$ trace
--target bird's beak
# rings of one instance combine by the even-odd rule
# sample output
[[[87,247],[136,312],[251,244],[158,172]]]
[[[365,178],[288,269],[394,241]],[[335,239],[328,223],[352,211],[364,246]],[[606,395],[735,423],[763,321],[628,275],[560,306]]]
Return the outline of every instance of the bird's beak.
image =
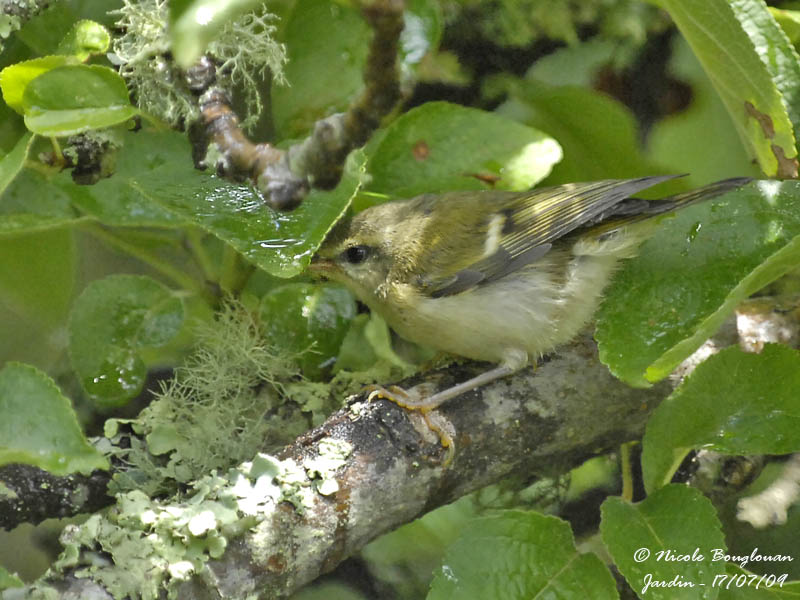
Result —
[[[311,273],[318,276],[329,276],[332,272],[338,271],[338,267],[333,260],[319,257],[320,256],[314,254],[308,268]]]

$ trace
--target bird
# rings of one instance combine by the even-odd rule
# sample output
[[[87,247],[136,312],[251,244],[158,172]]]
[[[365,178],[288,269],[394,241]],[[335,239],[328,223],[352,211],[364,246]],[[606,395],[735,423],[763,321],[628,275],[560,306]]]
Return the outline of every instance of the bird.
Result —
[[[591,320],[607,285],[624,259],[633,258],[640,244],[652,234],[661,216],[746,185],[750,178],[731,178],[658,200],[635,198],[636,193],[682,175],[663,175],[624,179],[611,179],[538,188],[520,192],[492,190],[448,192],[380,203],[343,219],[334,226],[310,262],[311,272],[344,284],[360,300],[379,315],[404,339],[449,354],[497,365],[466,381],[424,397],[396,387],[375,389],[372,394],[426,414],[456,396],[518,371],[560,345],[569,341]]]

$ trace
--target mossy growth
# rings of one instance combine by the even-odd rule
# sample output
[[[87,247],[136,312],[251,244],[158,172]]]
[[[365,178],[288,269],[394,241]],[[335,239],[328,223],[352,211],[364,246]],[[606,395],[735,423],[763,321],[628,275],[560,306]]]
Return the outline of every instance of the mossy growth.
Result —
[[[106,449],[121,463],[110,486],[112,493],[140,490],[149,496],[169,493],[216,470],[221,471],[252,458],[257,452],[274,452],[313,426],[320,424],[330,413],[339,408],[347,396],[376,381],[385,381],[404,373],[395,363],[377,358],[371,369],[359,372],[339,371],[331,382],[311,382],[304,378],[298,365],[302,357],[276,349],[264,335],[256,314],[239,302],[224,303],[214,320],[201,325],[197,331],[198,344],[194,352],[166,383],[151,404],[134,419],[110,419],[104,431],[111,447]],[[388,335],[380,355],[390,353]]]
[[[171,492],[179,486],[198,479],[215,469],[220,470],[250,459],[259,451],[279,448],[311,426],[314,411],[332,411],[332,406],[323,399],[330,389],[315,390],[317,400],[310,410],[301,403],[287,400],[284,387],[288,384],[303,389],[304,383],[293,356],[277,353],[262,336],[259,325],[253,314],[239,303],[227,302],[212,322],[204,323],[197,331],[199,342],[195,352],[162,387],[154,401],[133,420],[108,420],[105,433],[116,449],[112,450],[125,466],[114,475],[111,491],[141,490],[148,495]]]

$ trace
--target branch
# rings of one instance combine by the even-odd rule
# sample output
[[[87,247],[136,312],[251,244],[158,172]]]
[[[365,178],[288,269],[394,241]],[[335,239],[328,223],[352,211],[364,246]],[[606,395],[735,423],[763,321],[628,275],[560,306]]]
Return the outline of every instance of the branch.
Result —
[[[403,0],[375,0],[362,6],[362,14],[374,30],[364,74],[365,88],[345,113],[339,113],[318,121],[309,137],[285,151],[266,143],[254,144],[243,133],[227,92],[212,86],[215,78],[207,60],[201,61],[186,74],[189,87],[200,96],[200,120],[190,129],[195,165],[204,169],[209,143],[213,144],[218,154],[215,165],[218,175],[238,181],[250,180],[273,208],[284,210],[296,208],[312,187],[327,189],[335,187],[341,176],[346,158],[350,151],[364,144],[383,119],[394,107],[401,97],[397,59],[400,35],[403,28]]]
[[[281,451],[281,461],[264,456],[231,471],[227,479],[214,475],[201,481],[180,500],[152,501],[140,493],[135,498],[120,496],[115,509],[97,521],[81,541],[79,528],[67,529],[62,539],[68,547],[62,567],[41,584],[64,594],[103,598],[115,593],[108,582],[120,577],[114,570],[123,570],[135,587],[156,579],[155,590],[166,586],[183,598],[230,598],[257,592],[266,598],[285,596],[327,571],[375,537],[486,485],[517,474],[524,484],[537,476],[556,476],[582,463],[586,458],[614,450],[623,441],[640,438],[650,412],[671,389],[667,382],[647,390],[631,389],[614,378],[597,359],[594,343],[586,334],[543,360],[536,371],[528,370],[447,403],[438,412],[454,431],[456,450],[453,462],[444,467],[445,450],[417,413],[409,413],[386,401],[365,404],[362,396]],[[750,344],[762,336],[772,337],[798,316],[797,301],[762,300],[739,313],[760,314],[758,332],[734,318],[681,366],[684,374],[710,354],[746,335]],[[721,457],[704,460],[696,461],[712,468],[700,467],[692,482],[702,488],[698,476],[711,484],[706,493],[743,487],[760,468],[760,458]],[[133,539],[136,552],[143,552],[142,539],[169,539],[170,548],[191,547],[195,561],[188,570],[177,573],[156,547],[156,558],[142,554],[147,571],[137,574],[125,547],[117,558],[115,540]],[[409,387],[424,381],[443,388],[479,373],[486,365],[470,363],[425,374],[400,384]],[[0,515],[40,501],[28,493],[56,484],[59,479],[31,479],[14,506],[3,505]],[[221,502],[234,507],[235,520],[210,529],[193,519],[219,508]],[[197,557],[197,547],[212,538],[226,550]],[[157,528],[158,515],[178,515],[182,521]],[[95,536],[105,523],[113,533],[112,541]],[[242,480],[249,482],[257,498],[242,493]],[[113,560],[98,561],[98,543]],[[744,464],[731,479],[731,460]],[[331,459],[330,448],[348,449]],[[79,477],[68,479],[79,486],[88,484]],[[259,460],[261,476],[253,474]],[[126,512],[126,502],[137,510]]]
[[[57,476],[33,466],[21,464],[11,464],[0,467],[0,528],[9,530],[22,523],[37,524],[48,518],[62,518],[95,511],[113,502],[113,498],[107,494],[106,489],[111,474],[98,470],[88,476],[77,474],[66,476]]]
[[[467,493],[517,473],[525,478],[563,473],[593,456],[615,450],[621,442],[641,437],[649,413],[671,389],[667,382],[646,390],[632,389],[614,378],[597,359],[594,342],[585,335],[545,359],[535,372],[531,369],[446,403],[439,412],[455,429],[456,450],[453,462],[444,467],[445,449],[418,416],[383,400],[369,404],[358,402],[334,414],[320,427],[307,433],[281,452],[281,472],[269,481],[281,483],[281,498],[261,500],[255,517],[227,528],[244,532],[226,537],[226,549],[220,558],[204,560],[184,582],[166,573],[171,564],[166,562],[160,575],[150,562],[149,580],[161,575],[181,598],[233,598],[254,594],[267,599],[287,596],[363,547],[370,540]],[[86,557],[46,582],[63,594],[68,591],[82,597],[87,585],[94,589],[108,579],[93,565],[74,579],[75,569],[91,564],[92,547],[80,550]],[[487,366],[473,363],[426,374],[423,379],[443,388],[471,376]],[[330,447],[349,448],[336,469],[325,474],[324,459]],[[190,499],[182,505],[156,505],[148,514],[176,514],[190,506],[199,511],[198,503]],[[186,536],[183,530],[170,532],[172,543]],[[135,569],[120,558],[116,568]],[[414,385],[422,379],[417,378],[402,385]]]

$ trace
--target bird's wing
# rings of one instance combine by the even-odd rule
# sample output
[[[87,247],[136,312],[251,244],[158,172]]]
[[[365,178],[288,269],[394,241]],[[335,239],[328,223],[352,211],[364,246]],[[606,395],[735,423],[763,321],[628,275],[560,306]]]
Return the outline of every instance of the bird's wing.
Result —
[[[459,261],[457,268],[452,268],[454,262],[446,256],[437,256],[427,265],[423,265],[418,280],[420,291],[432,297],[450,296],[498,279],[539,259],[550,250],[554,242],[582,226],[599,223],[597,218],[612,212],[611,208],[637,192],[675,177],[668,175],[622,180],[607,180],[585,183],[575,183],[533,190],[510,196],[504,201],[489,207],[478,207],[477,213],[482,215],[471,225],[479,229],[462,236],[478,242],[466,251],[468,259]],[[459,248],[461,256],[465,254],[464,248]]]

